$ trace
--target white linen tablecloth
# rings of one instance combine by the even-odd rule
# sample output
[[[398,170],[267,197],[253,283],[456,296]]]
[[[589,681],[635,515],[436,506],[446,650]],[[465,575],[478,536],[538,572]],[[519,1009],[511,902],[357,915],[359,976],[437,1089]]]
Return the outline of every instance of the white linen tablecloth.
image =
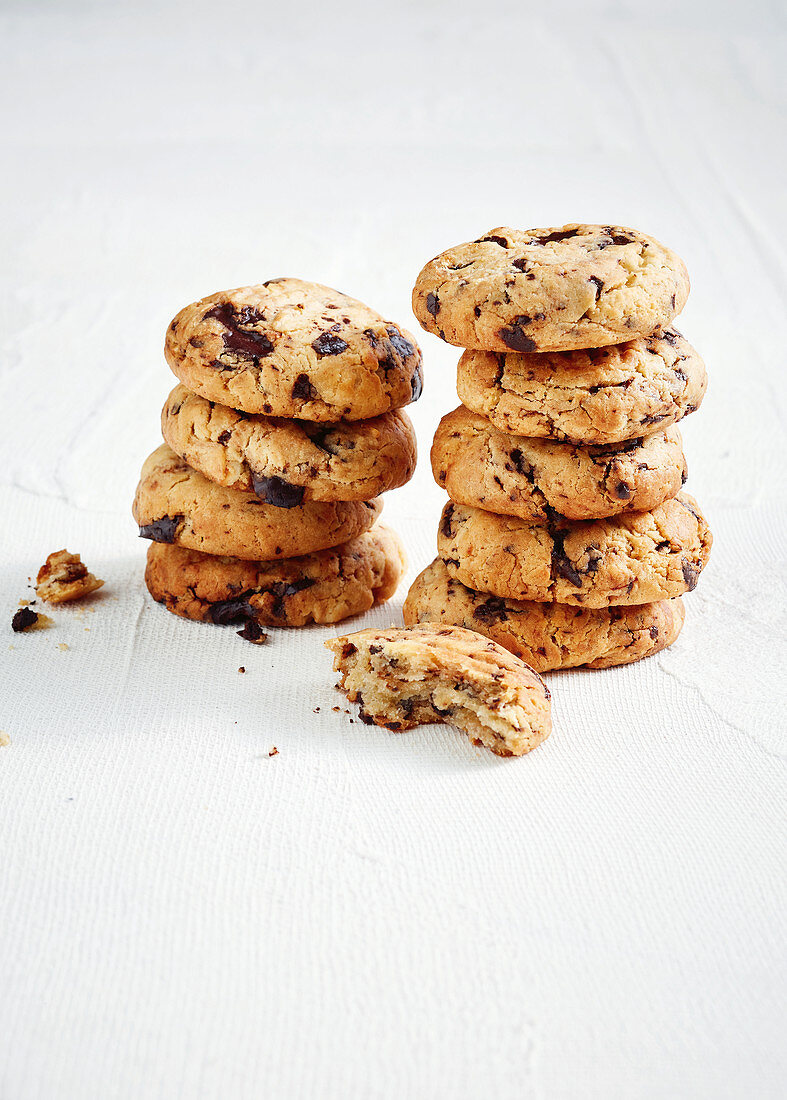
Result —
[[[785,693],[784,158],[784,9],[774,2],[553,3],[205,4],[6,1],[0,14],[4,124],[0,397],[0,592],[6,635],[0,654],[0,862],[0,1099],[11,1100],[333,1098],[774,1098],[783,1095]],[[673,245],[688,262],[694,290],[679,326],[706,358],[712,383],[703,408],[684,424],[692,491],[708,515],[717,541],[678,642],[666,653],[626,669],[553,674],[554,735],[523,760],[498,760],[446,726],[394,735],[348,720],[323,643],[331,630],[278,631],[259,649],[223,629],[180,621],[149,600],[142,581],[144,553],[128,509],[142,459],[157,445],[159,409],[173,382],[161,356],[164,326],[183,304],[218,289],[290,273],[340,287],[414,329],[408,294],[420,266],[439,250],[499,225],[548,226],[578,220],[633,224]],[[456,351],[423,334],[426,392],[413,411],[422,450],[416,479],[387,500],[384,518],[406,537],[413,577],[432,557],[442,496],[429,477],[428,446],[439,416],[453,406]],[[66,545],[108,582],[91,602],[51,610],[51,629],[13,636],[9,619],[46,554]],[[400,622],[400,597],[350,625]]]

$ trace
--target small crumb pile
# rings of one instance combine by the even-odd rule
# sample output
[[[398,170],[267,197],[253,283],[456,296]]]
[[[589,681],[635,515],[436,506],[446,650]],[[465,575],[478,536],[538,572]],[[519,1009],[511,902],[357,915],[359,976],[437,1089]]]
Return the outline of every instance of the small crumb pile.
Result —
[[[60,604],[81,599],[102,587],[105,582],[90,573],[78,554],[72,554],[64,548],[49,555],[38,572],[35,590],[37,598],[51,604]],[[51,625],[52,620],[46,615],[33,609],[32,605],[37,601],[22,600],[12,619],[12,631],[19,633]]]

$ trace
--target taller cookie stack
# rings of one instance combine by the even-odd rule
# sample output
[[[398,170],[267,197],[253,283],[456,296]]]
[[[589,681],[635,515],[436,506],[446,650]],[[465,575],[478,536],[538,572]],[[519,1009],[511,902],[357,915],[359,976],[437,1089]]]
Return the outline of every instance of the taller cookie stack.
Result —
[[[182,309],[166,331],[166,360],[181,383],[171,393],[161,414],[164,443],[145,462],[132,509],[142,536],[151,540],[145,581],[152,595],[177,615],[218,623],[245,622],[244,636],[257,641],[263,624],[297,626],[310,622],[337,622],[392,596],[404,570],[404,552],[395,533],[375,523],[382,509],[379,494],[408,482],[415,468],[416,448],[413,427],[402,407],[421,396],[421,352],[410,335],[360,302],[327,287],[294,279],[277,279],[263,284],[214,294]]]
[[[424,329],[466,349],[459,360],[457,388],[463,404],[440,421],[432,451],[433,476],[451,495],[440,522],[437,559],[415,580],[405,605],[405,622],[436,620],[477,630],[512,650],[539,671],[582,665],[603,667],[630,662],[658,651],[676,639],[683,622],[682,594],[693,589],[710,551],[711,535],[695,501],[680,490],[687,474],[677,422],[700,405],[707,385],[704,365],[698,354],[670,324],[686,302],[690,283],[680,257],[652,238],[621,227],[576,224],[557,229],[517,230],[501,228],[437,256],[420,272],[413,295],[413,309]]]

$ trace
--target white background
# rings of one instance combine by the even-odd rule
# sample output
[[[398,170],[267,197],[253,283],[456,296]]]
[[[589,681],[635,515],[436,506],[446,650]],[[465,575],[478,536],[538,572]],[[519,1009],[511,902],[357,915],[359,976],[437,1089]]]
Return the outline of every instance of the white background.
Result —
[[[0,727],[11,739],[0,751],[0,1100],[335,1098],[776,1098],[784,1091],[784,679],[785,515],[784,8],[776,0],[745,3],[413,0],[405,3],[129,3],[5,0],[0,17],[0,79],[3,89],[0,501]],[[629,669],[553,674],[554,736],[527,758],[501,762],[444,726],[393,736],[338,714],[324,629],[274,633],[267,648],[253,648],[228,630],[178,621],[148,599],[142,584],[144,551],[128,511],[140,464],[157,442],[159,409],[173,382],[160,352],[166,323],[181,306],[209,292],[290,273],[356,294],[411,328],[410,289],[420,266],[438,251],[499,225],[552,226],[575,220],[630,224],[665,240],[687,259],[694,290],[679,326],[706,356],[712,385],[701,411],[684,424],[691,483],[717,535],[711,563],[690,599],[685,633],[670,651]],[[441,496],[428,475],[428,444],[439,416],[453,406],[455,350],[424,334],[426,393],[414,412],[422,448],[418,477],[386,503],[386,517],[406,536],[414,574],[431,559]],[[51,630],[14,637],[8,620],[45,555],[67,545],[108,582],[90,605],[54,610]],[[401,597],[352,626],[399,620]]]

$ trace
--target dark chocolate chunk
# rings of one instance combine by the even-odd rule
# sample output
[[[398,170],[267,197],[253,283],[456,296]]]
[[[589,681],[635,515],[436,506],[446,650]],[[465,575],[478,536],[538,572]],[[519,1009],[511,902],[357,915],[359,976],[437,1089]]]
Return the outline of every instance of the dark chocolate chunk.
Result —
[[[305,373],[301,373],[296,378],[292,388],[291,395],[294,400],[303,401],[311,401],[318,398],[318,392]]]
[[[592,445],[588,449],[591,458],[595,459],[609,456],[613,457],[620,454],[629,452],[641,446],[643,442],[643,436],[630,440],[606,444]]]
[[[682,561],[682,573],[689,592],[693,591],[697,583],[700,571],[699,567],[684,557]]]
[[[11,625],[14,632],[23,632],[33,625],[38,621],[38,614],[28,606],[18,609],[13,616]]]
[[[208,609],[211,621],[218,625],[227,625],[242,622],[247,622],[255,618],[255,612],[248,599],[248,592],[236,598],[213,602]]]
[[[174,516],[164,516],[148,524],[139,526],[139,536],[161,543],[174,543],[180,525],[185,517],[181,514]]]
[[[589,282],[593,283],[595,287],[595,301],[598,302],[602,291],[604,287],[604,283],[603,280],[596,276],[592,276],[589,278]]]
[[[523,326],[530,324],[534,318],[525,315],[521,315],[514,318],[512,323],[499,329],[498,334],[506,346],[517,352],[531,352],[537,350],[537,343],[524,332]],[[544,315],[540,315],[537,319],[541,319]]]
[[[453,502],[449,502],[444,509],[441,524],[441,532],[445,538],[453,538],[452,520],[455,509]]]
[[[273,598],[272,614],[278,618],[286,618],[285,599],[313,586],[316,582],[314,578],[303,577],[290,583],[280,582],[266,589]]]
[[[313,341],[311,346],[316,353],[321,357],[336,355],[340,354],[348,349],[348,344],[338,336],[330,332],[324,332]]]
[[[578,234],[573,230],[559,230],[542,237],[534,238],[530,243],[538,245],[542,245],[551,242],[557,242],[573,238]]]
[[[626,501],[630,499],[632,495],[632,488],[626,483],[620,480],[613,488],[614,493],[617,498],[622,501]]]
[[[409,718],[411,717],[414,709],[414,699],[407,697],[405,697],[399,700],[399,705],[404,717]]]
[[[336,425],[331,423],[323,424],[304,421],[299,424],[304,432],[315,446],[324,452],[330,455],[334,455],[338,453],[339,448],[328,441],[328,436],[336,429]]]
[[[274,350],[274,346],[268,336],[245,326],[250,326],[265,319],[249,305],[238,310],[230,303],[221,303],[206,312],[203,319],[215,318],[228,330],[221,335],[225,348],[255,360],[268,356]]]
[[[649,634],[652,640],[657,640],[659,636],[658,626],[652,625],[649,629]]]
[[[279,508],[289,509],[298,506],[304,501],[305,487],[292,484],[277,476],[265,477],[252,471],[252,483],[255,494],[264,502]]]
[[[387,325],[386,330],[390,341],[398,355],[404,360],[408,359],[416,354],[416,350],[413,344],[393,325]]]
[[[524,258],[520,258],[512,261],[512,266],[524,273],[528,270],[528,261]]]
[[[431,292],[427,294],[426,301],[426,307],[428,311],[432,316],[436,316],[440,309],[440,304],[438,296]]]
[[[232,434],[230,430],[223,430],[217,438],[217,442],[222,445],[226,445],[229,441]]]
[[[510,243],[503,237],[495,235],[490,235],[477,239],[475,243],[481,243],[486,242],[495,243],[503,247],[508,248]]]
[[[532,484],[535,480],[535,476],[533,466],[528,462],[525,459],[521,449],[514,447],[509,452],[509,457],[514,470],[518,473],[523,476]]]
[[[603,558],[603,554],[597,546],[591,545],[588,549],[588,561],[583,571],[585,574],[594,574],[597,570]]]
[[[249,619],[246,623],[242,630],[236,632],[238,636],[257,645],[262,644],[268,641],[268,634],[264,632],[258,622],[254,619]]]
[[[552,578],[562,577],[577,587],[582,587],[582,577],[575,566],[567,556],[564,549],[564,541],[565,535],[557,532],[551,532],[554,544],[551,556],[551,562]]]
[[[503,622],[507,620],[507,616],[505,600],[499,597],[490,596],[486,601],[476,607],[473,613],[473,617],[482,623],[487,624],[497,621]]]
[[[346,660],[357,652],[357,648],[354,644],[346,641],[342,648],[341,655],[341,660]]]

